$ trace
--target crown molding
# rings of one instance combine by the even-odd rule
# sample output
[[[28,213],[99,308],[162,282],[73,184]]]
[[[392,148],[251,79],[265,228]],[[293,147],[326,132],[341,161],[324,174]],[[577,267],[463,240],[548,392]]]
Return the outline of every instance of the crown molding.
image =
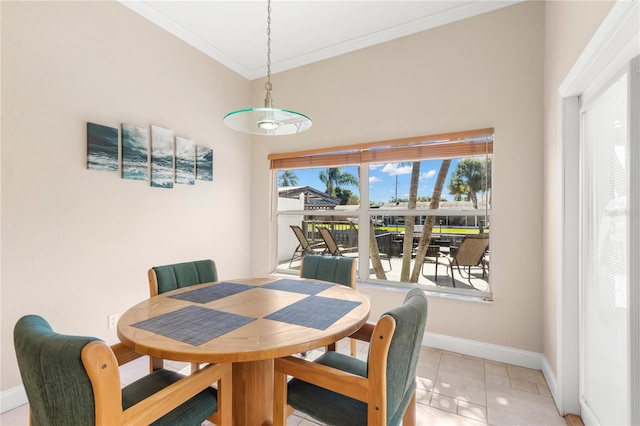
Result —
[[[285,71],[361,49],[472,17],[521,2],[524,0],[509,0],[505,1],[468,1],[455,7],[399,25],[349,40],[339,44],[320,49],[284,60],[272,62],[271,67],[273,73]],[[147,1],[118,0],[121,4],[155,24],[248,80],[253,80],[267,76],[267,71],[266,65],[255,69],[250,69],[177,23],[155,9]]]

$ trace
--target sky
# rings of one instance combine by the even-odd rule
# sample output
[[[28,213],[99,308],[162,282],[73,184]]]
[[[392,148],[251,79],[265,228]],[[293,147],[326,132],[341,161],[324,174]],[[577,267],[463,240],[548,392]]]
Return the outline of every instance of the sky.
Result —
[[[369,166],[369,183],[370,201],[377,203],[388,202],[396,197],[396,177],[397,179],[397,197],[406,200],[409,196],[409,188],[411,176],[412,163],[382,163]],[[432,195],[433,189],[442,160],[426,160],[421,162],[418,197]],[[324,168],[298,169],[292,171],[298,178],[298,186],[310,186],[323,192],[326,188],[325,184],[319,179],[319,174]],[[342,167],[343,172],[348,172],[357,177],[358,173],[357,166]],[[459,159],[453,159],[447,177],[447,184],[456,166]],[[344,186],[354,193],[360,195],[357,186]],[[446,182],[443,191],[443,198],[452,199],[446,188]]]

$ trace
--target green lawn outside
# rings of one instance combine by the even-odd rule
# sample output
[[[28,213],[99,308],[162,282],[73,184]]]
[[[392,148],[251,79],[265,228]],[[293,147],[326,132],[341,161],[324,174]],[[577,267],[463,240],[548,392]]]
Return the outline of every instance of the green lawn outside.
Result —
[[[440,225],[435,225],[432,230],[432,234],[479,234],[478,228],[454,228],[444,227],[440,228]],[[404,226],[399,226],[391,225],[393,226],[379,227],[374,228],[376,231],[399,232],[404,232],[405,228]],[[485,228],[483,233],[488,234],[489,230]]]
[[[475,227],[471,228],[447,227],[440,227],[439,225],[435,225],[432,230],[432,234],[479,234],[479,229]],[[340,230],[359,229],[357,224],[331,222],[331,224],[312,223],[308,224],[308,232],[313,232],[315,225],[327,226],[335,230]],[[405,232],[405,225],[390,225],[388,226],[381,226],[375,227],[375,231],[392,232]],[[489,234],[489,229],[484,228],[483,234]]]

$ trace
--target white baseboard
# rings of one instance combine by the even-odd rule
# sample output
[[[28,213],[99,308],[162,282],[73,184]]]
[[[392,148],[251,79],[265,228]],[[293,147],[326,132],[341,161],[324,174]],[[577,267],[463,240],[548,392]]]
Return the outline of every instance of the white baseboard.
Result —
[[[542,360],[542,372],[544,376],[553,399],[557,407],[561,407],[562,405],[558,399],[559,396],[557,378],[546,358],[543,355]],[[566,414],[565,412],[561,414]]]
[[[529,368],[542,370],[543,358],[542,354],[498,345],[432,333],[426,332],[423,339],[423,345],[449,351],[496,361]]]
[[[20,385],[1,392],[0,395],[0,413],[4,413],[27,403],[28,401],[24,387]]]

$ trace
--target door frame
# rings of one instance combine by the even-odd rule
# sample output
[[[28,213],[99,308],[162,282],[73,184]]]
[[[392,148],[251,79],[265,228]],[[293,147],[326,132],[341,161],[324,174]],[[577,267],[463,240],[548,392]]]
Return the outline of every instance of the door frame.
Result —
[[[608,80],[640,53],[639,30],[640,5],[638,1],[618,1],[615,4],[560,86],[558,92],[559,113],[558,176],[560,176],[557,214],[561,219],[559,236],[556,242],[561,258],[556,276],[557,288],[557,388],[555,400],[561,414],[580,413],[579,375],[579,278],[579,232],[578,228],[579,208],[579,142],[580,136],[579,125],[580,103],[579,96],[592,84]],[[638,379],[630,391],[638,397]],[[629,302],[638,304],[638,295],[636,291],[635,300],[630,297]],[[631,321],[638,325],[638,316],[631,316]],[[639,355],[635,352],[632,362],[637,364]],[[637,407],[631,411],[637,418],[639,414]],[[638,423],[640,419],[632,419]]]

